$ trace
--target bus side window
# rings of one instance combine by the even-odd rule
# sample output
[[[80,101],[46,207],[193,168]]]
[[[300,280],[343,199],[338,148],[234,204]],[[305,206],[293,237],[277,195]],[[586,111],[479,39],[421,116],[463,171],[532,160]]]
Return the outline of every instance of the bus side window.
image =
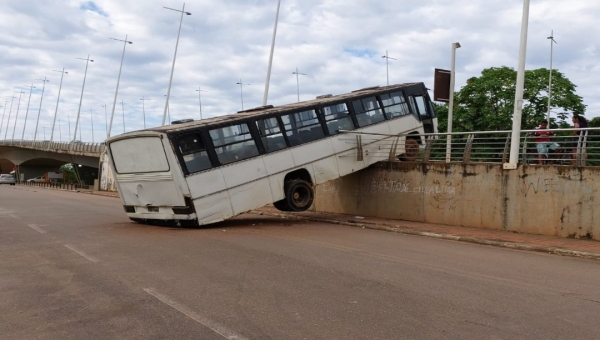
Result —
[[[381,99],[383,104],[383,109],[388,119],[395,118],[410,114],[410,111],[402,93],[403,92],[393,92],[389,94],[385,94],[381,95]]]
[[[209,131],[219,162],[223,165],[253,157],[258,156],[259,152],[256,144],[251,134],[247,123],[241,123],[211,130]]]
[[[268,119],[257,120],[256,123],[261,136],[261,140],[265,150],[268,153],[276,151],[287,147],[282,133],[277,120],[275,117],[267,118]]]
[[[325,135],[322,127],[319,122],[316,110],[312,109],[311,110],[289,114],[281,116],[285,128],[285,132],[288,137],[291,146],[294,146],[306,143],[323,138]]]
[[[211,168],[212,165],[199,133],[192,133],[194,134],[189,134],[179,137],[177,141],[178,147],[184,161],[187,170],[190,174],[202,171]]]
[[[333,105],[331,106],[323,107],[322,111],[325,119],[329,135],[333,135],[338,134],[340,130],[353,130],[354,128],[353,122],[347,107],[345,103]]]
[[[379,106],[378,100],[374,97],[368,97],[362,99],[353,101],[352,103],[359,126],[362,127],[378,123],[384,120],[385,118]]]

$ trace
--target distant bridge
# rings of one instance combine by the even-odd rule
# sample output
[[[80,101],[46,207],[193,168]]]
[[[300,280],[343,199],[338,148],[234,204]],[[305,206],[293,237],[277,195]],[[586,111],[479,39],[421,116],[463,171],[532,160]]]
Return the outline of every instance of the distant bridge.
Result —
[[[105,146],[103,143],[75,143],[63,142],[6,140],[8,141],[0,141],[0,168],[2,173],[7,173],[15,168],[19,169],[21,173],[26,173],[26,179],[38,176],[48,171],[57,171],[59,167],[67,163],[73,163],[93,168],[99,168],[100,155]]]

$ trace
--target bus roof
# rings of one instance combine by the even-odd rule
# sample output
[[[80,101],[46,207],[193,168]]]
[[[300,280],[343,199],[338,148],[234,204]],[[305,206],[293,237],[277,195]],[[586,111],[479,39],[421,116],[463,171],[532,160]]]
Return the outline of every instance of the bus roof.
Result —
[[[335,102],[346,99],[347,98],[384,92],[396,89],[401,89],[418,85],[425,87],[423,83],[406,83],[386,86],[377,86],[365,88],[348,93],[337,95],[323,95],[311,100],[277,106],[269,105],[237,112],[238,113],[219,116],[201,120],[184,120],[180,123],[150,128],[143,130],[135,131],[120,135],[120,137],[133,133],[144,131],[152,131],[165,133],[175,131],[186,130],[191,128],[217,124],[240,120],[253,116],[292,110]]]

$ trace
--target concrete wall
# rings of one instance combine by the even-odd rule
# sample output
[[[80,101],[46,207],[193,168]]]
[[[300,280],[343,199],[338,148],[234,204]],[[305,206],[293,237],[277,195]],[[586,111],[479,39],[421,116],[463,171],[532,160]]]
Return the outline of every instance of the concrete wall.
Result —
[[[600,209],[596,210],[600,196],[600,168],[580,168],[544,166],[522,166],[517,170],[503,170],[501,164],[429,164],[388,162],[376,164],[370,168],[317,186],[314,209],[320,211],[432,223],[504,230],[527,233],[568,237],[600,239]]]

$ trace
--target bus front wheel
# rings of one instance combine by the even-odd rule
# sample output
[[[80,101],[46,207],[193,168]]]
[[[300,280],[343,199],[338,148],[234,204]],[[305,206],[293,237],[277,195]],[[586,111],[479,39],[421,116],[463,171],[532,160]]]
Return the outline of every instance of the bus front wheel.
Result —
[[[290,181],[287,186],[286,184],[285,200],[290,211],[304,211],[310,208],[313,202],[314,198],[314,191],[312,186],[309,182],[299,179]]]

